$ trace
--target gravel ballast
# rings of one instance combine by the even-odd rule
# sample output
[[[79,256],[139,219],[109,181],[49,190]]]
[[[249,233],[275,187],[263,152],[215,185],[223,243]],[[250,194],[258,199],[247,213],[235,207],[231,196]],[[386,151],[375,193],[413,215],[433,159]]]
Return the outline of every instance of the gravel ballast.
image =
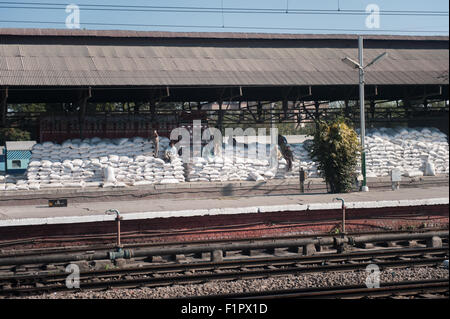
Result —
[[[337,286],[356,285],[364,285],[366,280],[367,274],[365,270],[360,271],[344,272],[313,273],[261,279],[225,281],[218,281],[202,284],[176,285],[168,287],[128,289],[113,289],[106,291],[86,291],[74,293],[66,292],[53,293],[36,296],[24,297],[34,299],[159,299],[206,296],[237,293],[267,291],[297,288]],[[384,282],[391,282],[412,281],[436,279],[448,279],[448,269],[433,267],[419,267],[407,269],[388,269],[380,272],[381,287]]]

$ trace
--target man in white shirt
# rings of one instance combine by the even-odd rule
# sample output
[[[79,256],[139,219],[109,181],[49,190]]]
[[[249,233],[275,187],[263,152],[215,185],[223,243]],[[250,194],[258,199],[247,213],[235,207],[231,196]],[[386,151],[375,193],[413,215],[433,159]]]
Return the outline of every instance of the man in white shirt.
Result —
[[[165,160],[170,162],[174,159],[178,157],[178,152],[175,146],[175,142],[173,141],[172,140],[169,144],[169,147],[166,149],[165,154]]]
[[[153,134],[152,140],[153,142],[155,151],[154,152],[154,157],[157,158],[158,158],[159,154],[159,136],[156,130],[155,130]]]

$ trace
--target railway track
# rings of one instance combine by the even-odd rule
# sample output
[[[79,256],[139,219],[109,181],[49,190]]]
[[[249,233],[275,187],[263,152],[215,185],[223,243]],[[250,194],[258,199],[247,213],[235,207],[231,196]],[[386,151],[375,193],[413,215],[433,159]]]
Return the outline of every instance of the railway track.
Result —
[[[192,245],[204,245],[233,243],[258,242],[262,243],[283,240],[293,240],[311,238],[331,238],[337,236],[334,234],[324,233],[326,234],[311,234],[284,236],[258,238],[224,239],[203,240],[199,241],[181,242],[153,243],[144,243],[124,244],[122,245],[124,249],[130,249],[156,247],[172,247]],[[94,245],[72,246],[61,248],[62,247],[38,249],[18,250],[14,249],[0,249],[0,259],[12,257],[35,256],[51,254],[70,253],[76,253],[90,251],[103,251],[105,252],[115,248],[115,244],[109,244],[107,245]],[[437,232],[448,232],[448,229],[439,228],[439,229],[434,228],[432,229],[393,231],[369,232],[347,233],[347,236],[381,235],[400,234],[414,234],[430,232],[430,231]],[[14,245],[18,243],[26,243],[22,241],[14,241],[10,242],[0,242],[0,248],[4,247],[8,247],[9,244]],[[112,240],[116,239],[116,235],[111,235]],[[72,238],[71,241],[76,241],[80,238]]]
[[[292,252],[295,256],[315,254],[317,249],[324,252],[343,252],[347,250],[354,250],[358,247],[369,245],[381,247],[387,247],[391,244],[398,247],[405,247],[417,245],[423,247],[441,247],[448,243],[448,231],[434,231],[432,232],[410,233],[400,233],[360,235],[353,237],[348,235],[328,236],[312,236],[305,238],[268,240],[264,239],[256,240],[217,242],[202,244],[191,243],[182,245],[172,245],[150,246],[137,249],[126,248],[95,251],[88,251],[84,250],[80,253],[66,252],[58,254],[54,253],[46,254],[34,251],[27,255],[14,254],[0,256],[0,271],[17,270],[17,268],[30,268],[29,265],[43,267],[47,265],[80,262],[89,262],[105,260],[110,262],[110,267],[119,262],[127,264],[126,260],[143,259],[160,262],[167,258],[176,260],[189,258],[194,262],[208,257],[212,262],[222,262],[226,256],[239,255],[243,257],[245,255],[252,256],[270,253],[273,256],[282,253]],[[397,243],[403,243],[398,246]]]
[[[443,298],[448,299],[449,287],[448,279],[440,279],[436,280],[412,281],[384,283],[378,288],[369,288],[363,285],[341,286],[318,288],[308,288],[284,290],[258,292],[210,296],[207,298],[218,299],[309,299],[349,299],[398,297],[403,296],[416,296],[427,295],[427,298],[431,293],[436,298]]]
[[[31,295],[60,291],[100,290],[115,288],[157,287],[178,284],[190,284],[221,280],[254,279],[305,273],[335,271],[351,271],[365,269],[369,264],[376,263],[380,269],[412,267],[417,266],[433,266],[441,264],[448,257],[448,247],[443,248],[422,248],[394,249],[378,251],[367,251],[344,254],[323,254],[312,256],[257,258],[242,260],[228,260],[221,262],[207,262],[180,264],[176,263],[97,271],[89,271],[80,273],[80,289],[68,289],[65,284],[68,273],[59,273],[45,272],[22,275],[17,274],[0,277],[0,295],[10,296]]]

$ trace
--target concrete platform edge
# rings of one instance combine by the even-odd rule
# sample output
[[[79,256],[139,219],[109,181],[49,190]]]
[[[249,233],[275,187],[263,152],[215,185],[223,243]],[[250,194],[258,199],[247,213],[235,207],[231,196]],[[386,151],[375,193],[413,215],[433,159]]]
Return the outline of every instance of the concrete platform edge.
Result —
[[[259,213],[280,212],[328,210],[341,209],[341,202],[334,203],[317,203],[293,205],[263,206],[259,206],[235,208],[205,209],[169,211],[131,213],[122,213],[123,220],[133,220],[163,218],[180,217],[188,217],[214,215],[231,215],[242,214]],[[78,216],[67,216],[39,218],[11,219],[0,220],[0,227],[27,226],[36,225],[69,224],[99,222],[112,221],[116,220],[114,215],[98,215]],[[349,209],[366,208],[378,208],[441,205],[449,205],[449,197],[445,198],[437,198],[414,200],[369,201],[363,202],[347,202],[345,206]]]

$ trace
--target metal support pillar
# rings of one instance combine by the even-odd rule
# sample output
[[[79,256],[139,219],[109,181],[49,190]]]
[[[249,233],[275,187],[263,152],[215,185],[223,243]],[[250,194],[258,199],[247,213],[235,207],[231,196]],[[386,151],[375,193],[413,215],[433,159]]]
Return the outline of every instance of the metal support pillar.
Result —
[[[122,219],[122,217],[119,211],[115,209],[110,209],[105,212],[107,214],[116,214],[116,218],[115,220],[117,223],[117,244],[116,242],[117,248],[122,248],[121,239],[121,229],[120,222]]]
[[[139,114],[140,112],[140,108],[141,104],[138,102],[134,102],[134,110],[135,114]]]
[[[349,101],[348,99],[344,101],[345,105],[344,114],[345,112],[345,117],[348,118],[350,117],[350,108]]]
[[[363,38],[361,35],[359,38],[359,65],[361,66],[359,69],[359,76],[360,98],[360,117],[361,125],[360,129],[361,139],[361,163],[363,179],[362,191],[368,192],[369,190],[367,186],[366,167],[366,161],[365,138],[365,80],[363,54]]]
[[[284,119],[287,119],[288,117],[288,102],[287,100],[283,100],[283,105]]]
[[[333,200],[338,200],[342,202],[341,211],[342,209],[342,234],[346,234],[346,229],[345,225],[346,217],[346,211],[345,200],[341,198],[336,198]]]
[[[84,137],[85,122],[86,112],[87,102],[92,96],[91,89],[90,87],[86,90],[80,91],[79,96],[77,103],[80,109],[79,110],[79,122],[80,138],[83,139]]]
[[[9,88],[4,88],[0,90],[0,123],[2,127],[6,127],[7,109],[8,89]]]
[[[319,113],[320,108],[320,104],[319,101],[316,101],[314,102],[315,106],[315,118],[316,130],[319,131],[320,111]]]
[[[150,109],[152,125],[152,130],[155,130],[155,128],[157,121],[156,106],[154,101],[151,101],[150,104]]]
[[[219,106],[218,123],[218,127],[221,132],[223,132],[223,119],[224,115],[223,110],[223,101],[218,101]]]
[[[371,100],[370,103],[370,109],[372,121],[375,117],[375,109],[376,105],[375,100]]]
[[[262,104],[259,100],[258,102],[257,107],[257,119],[258,123],[262,123],[264,122],[263,119],[263,109]]]

